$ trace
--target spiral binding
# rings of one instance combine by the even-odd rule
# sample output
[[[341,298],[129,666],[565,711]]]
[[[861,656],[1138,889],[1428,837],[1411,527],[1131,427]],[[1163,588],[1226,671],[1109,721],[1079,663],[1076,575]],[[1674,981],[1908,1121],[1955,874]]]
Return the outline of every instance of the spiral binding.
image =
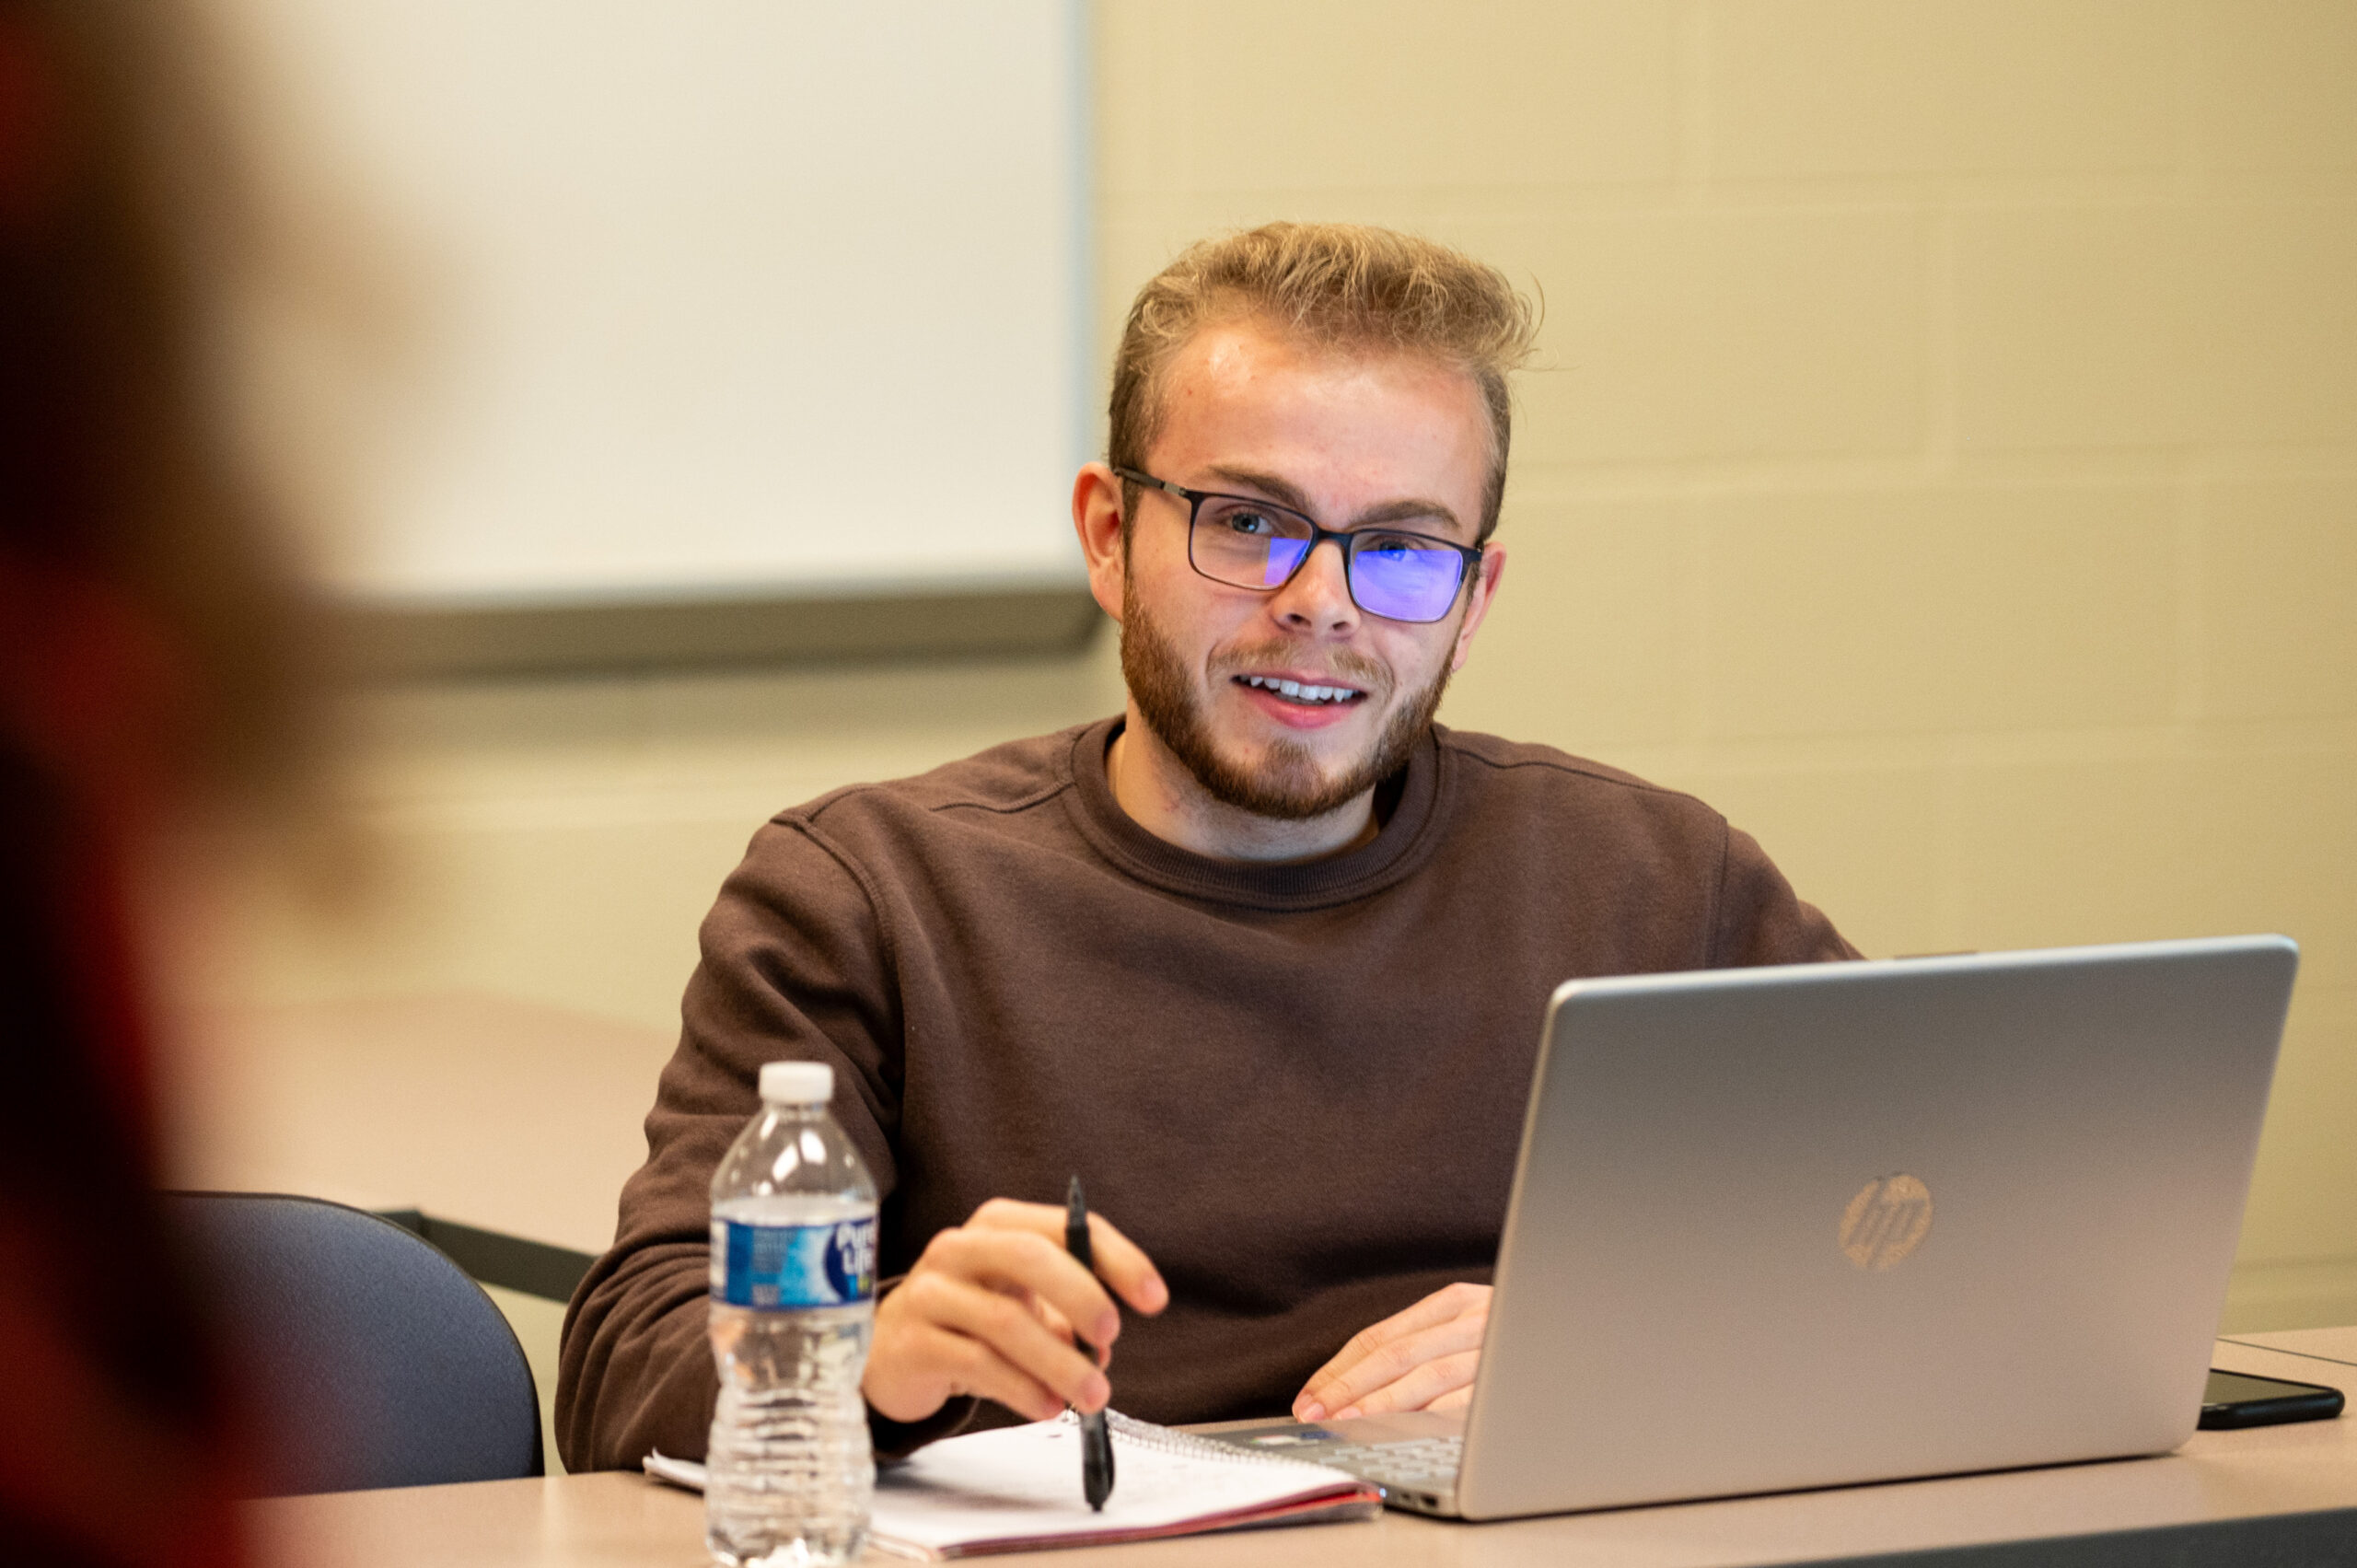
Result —
[[[1250,1449],[1222,1443],[1131,1417],[1117,1411],[1107,1411],[1109,1429],[1124,1443],[1180,1457],[1231,1462],[1283,1465],[1306,1469],[1326,1469],[1310,1460],[1278,1453]],[[1062,1418],[1076,1424],[1079,1418],[1068,1410]]]

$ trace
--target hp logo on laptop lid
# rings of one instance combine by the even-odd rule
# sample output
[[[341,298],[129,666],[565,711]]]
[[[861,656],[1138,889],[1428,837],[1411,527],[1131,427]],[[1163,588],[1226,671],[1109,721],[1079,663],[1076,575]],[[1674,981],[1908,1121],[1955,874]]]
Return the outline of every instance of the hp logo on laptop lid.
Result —
[[[1859,1270],[1875,1272],[1891,1269],[1912,1252],[1927,1236],[1933,1218],[1931,1196],[1924,1183],[1910,1174],[1899,1173],[1870,1180],[1850,1202],[1840,1220],[1839,1238],[1841,1250]]]

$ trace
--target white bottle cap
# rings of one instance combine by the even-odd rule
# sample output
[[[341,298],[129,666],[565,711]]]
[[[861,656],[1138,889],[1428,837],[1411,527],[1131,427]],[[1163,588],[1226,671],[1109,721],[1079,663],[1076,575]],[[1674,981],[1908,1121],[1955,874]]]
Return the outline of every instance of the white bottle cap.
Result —
[[[825,1104],[832,1100],[833,1071],[829,1063],[805,1061],[773,1061],[763,1064],[759,1074],[759,1095],[764,1103],[790,1105]]]

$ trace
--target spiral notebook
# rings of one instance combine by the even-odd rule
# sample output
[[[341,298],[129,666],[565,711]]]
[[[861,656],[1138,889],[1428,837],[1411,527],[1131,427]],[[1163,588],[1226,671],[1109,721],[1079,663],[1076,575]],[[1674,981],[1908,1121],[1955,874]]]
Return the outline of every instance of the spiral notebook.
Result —
[[[1380,1493],[1372,1486],[1338,1469],[1228,1447],[1116,1413],[1109,1414],[1117,1483],[1102,1512],[1091,1512],[1083,1497],[1080,1437],[1077,1419],[1068,1412],[1055,1420],[951,1438],[928,1446],[907,1460],[879,1464],[870,1539],[877,1550],[923,1561],[1059,1547],[1106,1544],[1246,1527],[1371,1517],[1380,1510]],[[644,1468],[658,1479],[701,1490],[703,1466],[650,1453]]]

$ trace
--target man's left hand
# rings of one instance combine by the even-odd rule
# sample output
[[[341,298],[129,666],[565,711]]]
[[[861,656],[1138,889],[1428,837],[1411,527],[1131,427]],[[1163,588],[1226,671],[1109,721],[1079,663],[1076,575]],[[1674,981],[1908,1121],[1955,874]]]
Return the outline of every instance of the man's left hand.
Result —
[[[1332,1359],[1312,1375],[1294,1402],[1293,1412],[1297,1421],[1314,1422],[1420,1410],[1455,1410],[1469,1403],[1491,1299],[1491,1286],[1458,1282],[1354,1335]]]

